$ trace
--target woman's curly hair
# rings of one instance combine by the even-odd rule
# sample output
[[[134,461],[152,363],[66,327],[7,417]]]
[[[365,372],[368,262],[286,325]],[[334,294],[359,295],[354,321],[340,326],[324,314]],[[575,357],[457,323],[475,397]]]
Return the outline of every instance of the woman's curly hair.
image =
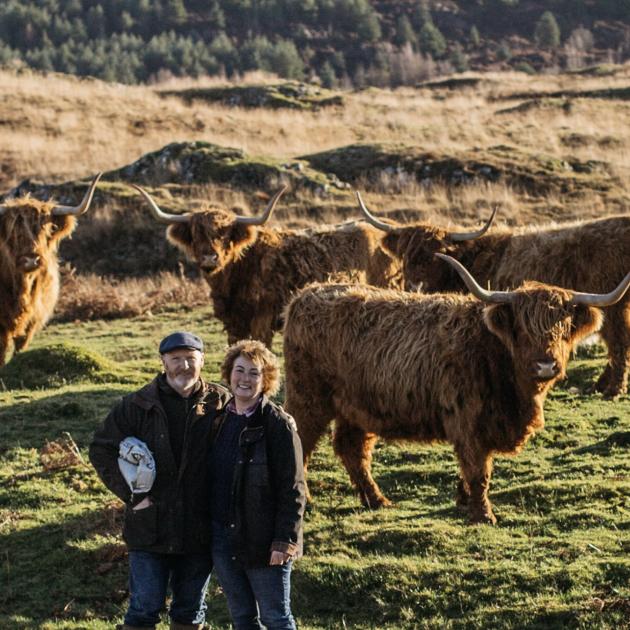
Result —
[[[239,356],[243,355],[261,368],[263,380],[262,391],[265,395],[270,396],[274,395],[278,391],[280,383],[280,371],[277,357],[261,342],[257,340],[248,339],[239,341],[228,347],[221,368],[221,377],[225,383],[230,384],[230,377],[234,363]]]

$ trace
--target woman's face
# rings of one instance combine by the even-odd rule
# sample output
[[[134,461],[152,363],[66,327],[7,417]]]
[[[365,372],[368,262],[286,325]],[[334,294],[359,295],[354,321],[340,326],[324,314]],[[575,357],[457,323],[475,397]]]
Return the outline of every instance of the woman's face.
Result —
[[[262,366],[253,362],[245,356],[239,355],[234,362],[230,376],[230,386],[238,407],[243,409],[254,404],[262,392],[263,380]]]

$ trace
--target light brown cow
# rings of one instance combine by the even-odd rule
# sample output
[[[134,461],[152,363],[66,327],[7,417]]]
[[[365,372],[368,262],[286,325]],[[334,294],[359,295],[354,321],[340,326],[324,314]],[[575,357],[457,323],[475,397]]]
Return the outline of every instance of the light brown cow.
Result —
[[[281,329],[281,315],[284,307],[295,290],[311,282],[331,279],[372,284],[379,286],[402,287],[399,262],[380,247],[381,233],[365,223],[344,225],[339,227],[304,230],[273,229],[264,226],[284,189],[274,196],[261,217],[245,217],[217,208],[185,215],[176,215],[163,212],[149,194],[138,186],[133,186],[144,196],[158,220],[171,224],[167,231],[168,239],[185,252],[189,259],[197,263],[210,287],[215,316],[223,323],[230,343],[249,337],[259,339],[269,346],[275,331]]]
[[[597,330],[602,321],[601,306],[609,306],[620,300],[630,284],[630,272],[614,291],[605,295],[583,294],[530,281],[513,292],[492,292],[482,289],[455,259],[440,255],[454,266],[474,295],[448,294],[424,295],[361,286],[314,284],[301,291],[290,303],[285,316],[284,347],[286,382],[286,408],[295,418],[303,445],[305,465],[328,424],[335,418],[334,450],[341,458],[364,505],[375,508],[389,503],[371,477],[371,457],[376,438],[451,443],[458,458],[461,478],[458,487],[458,504],[467,505],[471,522],[496,522],[488,496],[494,454],[517,454],[534,432],[543,428],[543,405],[547,392],[564,373],[571,351],[579,340]]]
[[[77,217],[88,211],[100,173],[93,180],[80,204],[76,207],[56,205],[51,202],[44,202],[28,197],[11,200],[0,206],[0,317],[0,366],[5,364],[7,353],[12,341],[15,353],[25,349],[36,332],[41,329],[52,315],[59,294],[59,277],[57,252],[60,241],[74,230]]]
[[[461,291],[465,289],[457,274],[434,257],[435,252],[450,255],[466,266],[482,286],[505,290],[518,286],[527,280],[535,280],[568,288],[594,292],[604,292],[611,282],[619,282],[630,267],[630,216],[614,216],[603,219],[562,224],[517,231],[506,229],[484,234],[487,227],[477,233],[460,234],[426,224],[395,225],[380,221],[371,214],[358,196],[365,216],[372,224],[386,232],[382,246],[402,260],[405,284],[408,288],[420,286],[424,292]],[[624,299],[607,311],[601,335],[608,348],[608,364],[594,387],[609,399],[626,393],[630,371],[630,293]]]

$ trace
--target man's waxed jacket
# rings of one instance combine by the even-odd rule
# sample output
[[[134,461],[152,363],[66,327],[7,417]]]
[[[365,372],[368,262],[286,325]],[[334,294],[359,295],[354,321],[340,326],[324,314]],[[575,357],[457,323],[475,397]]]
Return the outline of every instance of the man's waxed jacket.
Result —
[[[271,550],[288,552],[294,559],[302,555],[303,517],[306,501],[303,461],[301,444],[293,418],[280,407],[263,396],[262,402],[248,421],[239,438],[239,454],[236,461],[231,493],[230,516],[228,527],[236,555],[241,564],[248,568],[268,566]],[[223,412],[215,420],[214,438],[218,435],[227,414]]]
[[[180,466],[178,470],[170,444],[166,414],[160,401],[158,377],[137,392],[125,396],[111,411],[95,434],[89,450],[90,459],[104,484],[126,504],[123,537],[130,549],[168,553],[193,553],[210,551],[211,521],[209,516],[207,461],[213,420],[230,398],[228,390],[222,386],[204,383],[197,394],[193,394],[187,419]],[[151,506],[134,511],[131,506],[139,501],[134,498],[118,467],[118,445],[125,437],[133,436],[143,441],[152,453],[155,461],[157,475],[149,494]]]

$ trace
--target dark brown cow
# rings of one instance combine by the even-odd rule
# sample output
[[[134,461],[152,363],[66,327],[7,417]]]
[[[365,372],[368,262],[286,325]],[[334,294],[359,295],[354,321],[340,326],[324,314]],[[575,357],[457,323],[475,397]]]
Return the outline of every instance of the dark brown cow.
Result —
[[[287,410],[294,416],[303,445],[305,464],[333,417],[336,421],[334,444],[364,505],[375,508],[389,503],[371,477],[371,452],[378,437],[426,442],[439,441],[452,444],[459,462],[461,478],[458,488],[458,504],[467,504],[471,522],[496,522],[487,496],[494,454],[518,454],[532,434],[544,426],[543,405],[548,390],[564,374],[570,353],[578,341],[599,328],[603,317],[597,306],[611,305],[620,299],[630,284],[630,273],[610,295],[587,295],[530,281],[513,292],[490,292],[482,289],[456,260],[443,256],[457,269],[474,295],[409,293],[361,286],[316,284],[302,290],[287,307],[284,340]]]
[[[15,353],[26,347],[36,332],[42,328],[51,316],[59,294],[59,279],[57,251],[60,241],[74,230],[77,217],[87,212],[101,174],[99,173],[92,182],[80,204],[76,207],[56,205],[50,202],[43,202],[27,197],[11,200],[0,206],[0,317],[0,366],[4,365],[9,346],[12,341]]]
[[[407,289],[421,285],[423,292],[463,291],[464,287],[455,271],[434,258],[435,252],[450,255],[466,266],[483,287],[507,290],[520,285],[528,279],[574,289],[603,293],[610,284],[621,281],[630,266],[630,217],[615,216],[604,219],[555,225],[519,231],[504,229],[488,234],[461,235],[433,226],[418,223],[405,226],[391,225],[374,218],[358,197],[365,215],[372,224],[387,232],[382,244],[386,249],[403,260],[403,272]],[[625,298],[607,311],[601,335],[608,348],[608,364],[594,387],[609,399],[626,393],[630,368],[630,293]]]
[[[399,264],[380,247],[381,233],[365,223],[310,230],[273,229],[264,226],[282,192],[276,194],[260,218],[238,216],[230,211],[214,208],[201,212],[184,215],[173,215],[162,212],[150,195],[140,187],[135,186],[144,196],[158,219],[172,224],[167,231],[168,239],[185,252],[189,259],[198,264],[210,287],[215,316],[223,323],[230,343],[249,337],[258,339],[270,346],[274,331],[281,329],[281,312],[294,291],[311,282],[331,279],[355,282],[365,282],[379,286],[402,287]]]

